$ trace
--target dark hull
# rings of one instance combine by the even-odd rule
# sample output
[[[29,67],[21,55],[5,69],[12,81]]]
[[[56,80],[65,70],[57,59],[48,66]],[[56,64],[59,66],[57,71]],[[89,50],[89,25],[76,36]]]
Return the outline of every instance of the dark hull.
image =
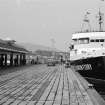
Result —
[[[83,59],[79,60],[71,61],[71,67],[77,71],[84,77],[90,81],[93,82],[98,83],[102,83],[102,81],[105,83],[104,79],[105,81],[105,57],[104,56],[100,56],[100,57],[91,58]],[[99,81],[96,80],[101,80],[101,82]]]

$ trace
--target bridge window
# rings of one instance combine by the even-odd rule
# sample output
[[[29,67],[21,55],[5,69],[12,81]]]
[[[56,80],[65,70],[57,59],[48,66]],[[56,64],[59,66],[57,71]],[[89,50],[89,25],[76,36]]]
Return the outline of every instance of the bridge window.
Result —
[[[104,39],[100,39],[100,42],[104,42]]]
[[[92,39],[91,41],[90,39],[90,42],[94,42],[96,41]]]
[[[99,42],[99,39],[96,39],[96,42]]]
[[[89,39],[84,39],[84,43],[86,44],[89,43]]]
[[[104,42],[105,40],[103,39],[91,39],[90,42]]]
[[[75,45],[76,43],[77,45],[78,41],[77,39],[73,39]]]
[[[79,39],[79,44],[88,44],[89,42],[89,38],[83,38]]]

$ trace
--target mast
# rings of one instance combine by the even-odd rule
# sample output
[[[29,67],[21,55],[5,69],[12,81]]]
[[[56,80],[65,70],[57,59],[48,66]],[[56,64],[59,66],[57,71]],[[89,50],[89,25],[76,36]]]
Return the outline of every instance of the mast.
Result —
[[[101,33],[103,31],[104,19],[104,15],[101,11],[102,5],[100,5],[98,14],[97,18],[98,17],[99,30]],[[102,2],[100,3],[104,2],[104,0],[99,0]]]
[[[103,15],[104,15],[101,11],[99,7],[98,19],[99,27],[99,31],[102,32],[103,30],[103,23],[104,19],[103,21]]]
[[[83,20],[83,22],[81,30],[81,32],[84,27],[86,29],[83,31],[90,32],[91,31],[91,27],[89,18],[88,17],[91,13],[87,11]],[[101,12],[102,8],[102,6],[100,4],[98,15],[95,17],[98,18],[98,19],[99,30],[97,31],[102,32],[103,31],[104,21],[104,13]],[[104,2],[104,0],[99,0],[102,2],[100,3]],[[86,27],[87,24],[88,27]]]

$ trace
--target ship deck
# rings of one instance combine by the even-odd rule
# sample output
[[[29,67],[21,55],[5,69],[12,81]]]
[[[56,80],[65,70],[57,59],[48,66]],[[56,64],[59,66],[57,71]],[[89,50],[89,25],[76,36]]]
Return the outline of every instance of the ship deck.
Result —
[[[66,68],[65,70],[64,66],[47,67],[43,66],[39,69],[37,66],[37,71],[35,68],[31,67],[24,71],[24,70],[16,72],[10,73],[9,74],[0,76],[0,105],[105,105],[105,103],[104,101],[98,93],[91,87],[89,87],[89,83],[82,77],[77,73],[69,68]]]

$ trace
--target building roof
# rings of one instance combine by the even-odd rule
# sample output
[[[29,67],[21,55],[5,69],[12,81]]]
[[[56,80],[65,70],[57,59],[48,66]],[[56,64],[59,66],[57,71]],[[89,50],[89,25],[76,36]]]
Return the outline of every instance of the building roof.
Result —
[[[16,45],[14,40],[8,40],[10,41],[0,39],[0,50],[10,51],[20,53],[28,53],[28,49],[27,51],[26,49],[22,47],[17,45],[17,43]]]

